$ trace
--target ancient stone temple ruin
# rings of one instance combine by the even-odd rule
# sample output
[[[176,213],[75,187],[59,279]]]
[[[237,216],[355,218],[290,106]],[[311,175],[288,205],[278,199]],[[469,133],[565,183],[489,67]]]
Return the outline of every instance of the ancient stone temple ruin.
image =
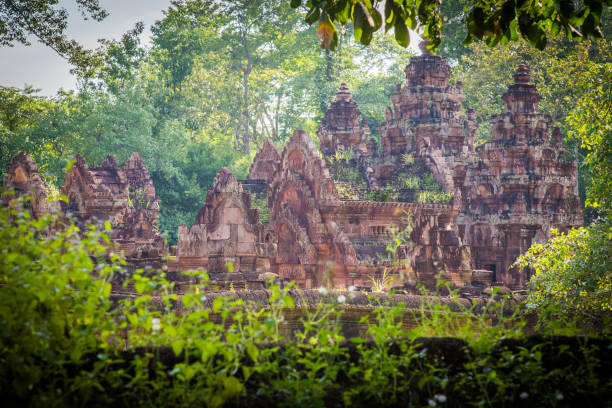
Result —
[[[262,285],[258,275],[270,272],[270,260],[276,253],[276,246],[258,216],[257,210],[251,207],[251,197],[237,180],[226,168],[222,168],[215,178],[212,189],[208,191],[205,204],[199,212],[193,226],[189,227],[182,225],[178,228],[177,262],[170,262],[168,266],[170,271],[180,271],[200,269],[207,270],[213,281],[220,283],[227,282],[235,283],[239,287],[258,288]]]
[[[576,162],[565,158],[567,154],[558,128],[550,129],[551,117],[536,112],[540,97],[535,86],[530,83],[529,69],[522,64],[514,75],[514,83],[502,97],[505,104],[505,112],[491,118],[492,140],[476,148],[474,163],[465,170],[466,178],[461,186],[462,196],[462,211],[455,221],[459,226],[462,236],[471,247],[475,268],[493,270],[494,277],[513,287],[519,287],[525,284],[526,276],[510,266],[514,260],[528,249],[534,240],[542,242],[549,237],[551,228],[556,228],[564,232],[582,223],[577,187],[577,171]]]
[[[22,152],[13,158],[7,170],[4,183],[3,201],[10,202],[13,198],[26,197],[29,199],[23,204],[27,207],[30,208],[33,216],[37,218],[50,210],[50,203],[48,202],[49,194],[49,190],[47,185],[42,178],[34,159]]]
[[[439,273],[459,286],[499,283],[515,289],[523,287],[529,276],[512,267],[513,261],[536,240],[542,242],[548,238],[552,227],[565,231],[582,223],[578,196],[576,163],[567,159],[558,128],[550,129],[551,117],[536,112],[540,96],[531,82],[528,68],[522,64],[514,75],[514,82],[503,97],[506,107],[504,113],[492,117],[492,140],[474,149],[473,141],[477,126],[472,109],[462,110],[463,93],[461,83],[450,86],[450,67],[442,57],[431,54],[422,46],[423,54],[413,58],[406,70],[407,83],[393,91],[385,122],[378,126],[380,141],[374,139],[347,87],[343,84],[322,121],[318,134],[322,155],[303,131],[296,131],[274,165],[278,152],[267,142],[255,159],[245,186],[267,184],[267,202],[270,213],[269,236],[277,245],[277,255],[271,258],[271,270],[283,279],[293,280],[306,287],[321,285],[330,280],[337,286],[368,286],[390,268],[388,246],[391,232],[408,231],[408,237],[395,250],[395,261],[406,261],[405,266],[393,269],[403,279],[415,279],[431,287]],[[259,167],[277,171],[258,172]]]
[[[99,165],[89,167],[81,156],[77,155],[72,166],[65,176],[61,193],[67,197],[68,202],[48,203],[49,191],[31,157],[24,153],[19,153],[13,160],[7,172],[4,184],[5,191],[14,190],[17,196],[28,195],[33,216],[39,217],[52,206],[57,207],[78,224],[110,222],[113,229],[112,239],[118,250],[124,251],[129,268],[143,267],[147,265],[161,267],[162,257],[167,252],[165,244],[158,230],[159,208],[159,200],[147,169],[138,153],[133,153],[125,163],[123,168],[119,168],[113,156],[109,156]]]
[[[320,151],[305,132],[297,129],[280,152],[271,141],[265,141],[253,161],[246,180],[237,180],[225,167],[219,171],[192,226],[179,225],[178,242],[167,267],[171,273],[197,269],[207,270],[213,281],[226,286],[259,288],[267,275],[285,281],[294,280],[300,287],[310,288],[325,285],[368,288],[379,285],[411,287],[418,283],[433,287],[439,275],[459,286],[477,291],[498,283],[517,290],[525,285],[529,273],[512,267],[514,260],[534,242],[547,240],[553,227],[564,231],[582,224],[578,195],[576,162],[569,160],[558,128],[551,129],[552,118],[536,111],[540,97],[526,66],[518,66],[513,83],[502,97],[505,104],[504,112],[491,118],[492,130],[490,141],[474,148],[474,137],[477,127],[472,109],[462,109],[464,97],[461,83],[450,84],[450,67],[443,58],[432,54],[423,46],[423,54],[413,58],[406,68],[406,83],[398,86],[392,94],[385,121],[372,131],[362,116],[347,86],[342,84],[319,127]],[[82,221],[109,220],[114,228],[113,238],[134,266],[159,262],[166,249],[157,230],[159,203],[147,169],[136,152],[120,169],[111,155],[101,165],[88,167],[80,155],[66,177],[63,191],[70,199],[64,210]],[[34,213],[44,211],[45,186],[31,158],[20,154],[10,166],[5,184],[22,194],[33,194]]]

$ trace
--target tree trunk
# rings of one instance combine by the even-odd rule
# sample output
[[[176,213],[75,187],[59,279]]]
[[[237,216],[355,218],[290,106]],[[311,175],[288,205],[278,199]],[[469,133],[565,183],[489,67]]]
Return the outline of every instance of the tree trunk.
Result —
[[[326,80],[329,82],[333,82],[333,59],[329,48],[328,46],[325,50],[326,66],[325,72],[326,76]]]
[[[249,75],[253,68],[251,55],[249,51],[246,32],[242,32],[242,44],[247,56],[247,65],[243,69],[243,96],[244,100],[243,109],[244,127],[243,148],[247,154],[250,150],[250,145],[252,136],[249,124],[250,120],[249,101]]]

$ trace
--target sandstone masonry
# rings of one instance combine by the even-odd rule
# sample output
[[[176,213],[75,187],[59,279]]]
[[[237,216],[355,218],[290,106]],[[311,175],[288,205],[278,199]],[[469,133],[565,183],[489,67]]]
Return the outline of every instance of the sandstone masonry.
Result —
[[[438,274],[475,295],[494,283],[520,290],[528,280],[528,271],[513,269],[512,262],[534,242],[547,240],[553,227],[564,231],[582,224],[577,188],[576,162],[567,159],[559,128],[551,128],[551,117],[536,112],[540,97],[525,65],[518,66],[513,83],[503,97],[505,112],[491,117],[492,140],[475,148],[473,142],[477,127],[472,109],[461,110],[464,97],[461,83],[450,86],[450,67],[442,57],[430,54],[423,44],[423,55],[414,57],[405,69],[407,81],[393,92],[385,121],[378,126],[379,141],[373,137],[346,85],[342,84],[318,130],[321,151],[303,130],[296,130],[281,152],[267,139],[253,160],[247,180],[237,180],[225,167],[220,170],[192,226],[180,225],[174,258],[166,263],[170,273],[196,269],[206,270],[218,286],[259,289],[270,276],[308,288],[324,285],[369,288],[377,286],[412,288],[419,282],[433,288]],[[80,155],[66,176],[63,192],[70,199],[63,209],[81,222],[109,221],[114,229],[113,240],[124,250],[132,267],[160,266],[166,249],[157,228],[160,207],[149,173],[136,152],[120,169],[111,155],[98,166],[88,167]],[[4,185],[22,195],[30,195],[34,216],[48,210],[46,187],[29,155],[19,154],[10,165]],[[253,200],[267,213],[264,224]]]

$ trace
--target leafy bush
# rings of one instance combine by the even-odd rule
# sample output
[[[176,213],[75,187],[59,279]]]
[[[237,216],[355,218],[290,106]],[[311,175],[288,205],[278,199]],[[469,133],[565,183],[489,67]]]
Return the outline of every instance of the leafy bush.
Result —
[[[535,273],[529,283],[531,288],[526,306],[547,315],[543,322],[552,322],[561,317],[578,317],[584,324],[586,319],[606,329],[612,309],[612,220],[606,218],[590,226],[571,230],[566,234],[561,234],[554,230],[552,239],[544,244],[535,243],[528,251],[517,260],[517,265],[524,268],[529,268]]]
[[[610,394],[610,341],[564,338],[523,338],[521,316],[493,297],[484,302],[465,303],[452,290],[449,298],[423,297],[419,307],[411,309],[394,297],[372,297],[371,311],[360,318],[367,335],[344,339],[343,315],[352,311],[341,304],[358,295],[355,291],[331,292],[323,289],[314,303],[290,284],[283,288],[273,285],[260,302],[246,302],[236,294],[211,293],[206,273],[192,272],[189,290],[179,294],[162,272],[147,270],[123,276],[121,258],[112,254],[108,224],[102,232],[92,226],[79,230],[52,213],[35,220],[14,200],[10,207],[0,207],[0,397],[17,406],[316,406],[363,406],[407,404],[411,406],[507,406],[606,405]],[[131,295],[111,296],[113,286]],[[458,339],[424,339],[420,336],[450,336]]]
[[[47,214],[38,219],[33,219],[20,200],[13,200],[9,207],[0,206],[0,296],[0,363],[2,374],[3,387],[10,386],[18,396],[27,396],[45,375],[45,371],[61,374],[67,365],[83,363],[87,353],[101,349],[105,349],[118,342],[110,301],[111,279],[120,272],[122,261],[115,255],[110,255],[110,262],[105,262],[109,240],[110,224],[106,222],[104,232],[91,225],[82,231],[73,225],[66,225],[56,214]],[[87,378],[76,375],[71,386],[86,389],[94,385]],[[51,403],[35,392],[31,397],[34,405]],[[59,378],[56,385],[62,393],[69,391]],[[61,400],[64,396],[60,394],[53,397]]]

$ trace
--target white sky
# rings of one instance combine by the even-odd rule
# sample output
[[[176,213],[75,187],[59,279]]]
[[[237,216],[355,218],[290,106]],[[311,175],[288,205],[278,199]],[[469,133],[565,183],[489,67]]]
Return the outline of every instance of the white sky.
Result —
[[[110,15],[101,22],[90,20],[83,20],[74,0],[59,0],[59,6],[66,8],[69,14],[68,36],[75,39],[87,48],[94,48],[98,46],[97,39],[101,38],[114,39],[120,38],[123,33],[133,28],[136,21],[143,21],[146,29],[143,33],[143,41],[148,42],[150,37],[150,26],[163,17],[162,10],[167,9],[170,4],[170,0],[100,0],[100,4]],[[60,88],[67,89],[74,89],[76,85],[75,79],[69,72],[70,68],[69,64],[52,50],[31,38],[32,45],[28,47],[18,44],[13,47],[0,47],[0,85],[7,86],[22,87],[26,84],[41,89],[41,95],[53,96]]]
[[[155,22],[163,17],[162,11],[168,9],[171,0],[100,0],[100,4],[110,15],[101,22],[90,20],[83,20],[74,0],[59,0],[59,6],[67,9],[69,14],[68,37],[76,40],[86,47],[92,49],[98,46],[97,40],[101,38],[112,39],[119,39],[123,33],[133,28],[136,21],[142,21],[145,25],[142,41],[147,45],[150,41],[150,28]],[[14,47],[0,47],[0,85],[17,87],[21,88],[26,85],[30,85],[40,90],[40,95],[53,96],[62,88],[67,90],[76,88],[76,80],[70,73],[70,65],[62,58],[49,48],[39,43],[35,38],[31,38],[31,46],[24,46],[16,43]],[[410,48],[418,53],[418,38],[412,31]]]

